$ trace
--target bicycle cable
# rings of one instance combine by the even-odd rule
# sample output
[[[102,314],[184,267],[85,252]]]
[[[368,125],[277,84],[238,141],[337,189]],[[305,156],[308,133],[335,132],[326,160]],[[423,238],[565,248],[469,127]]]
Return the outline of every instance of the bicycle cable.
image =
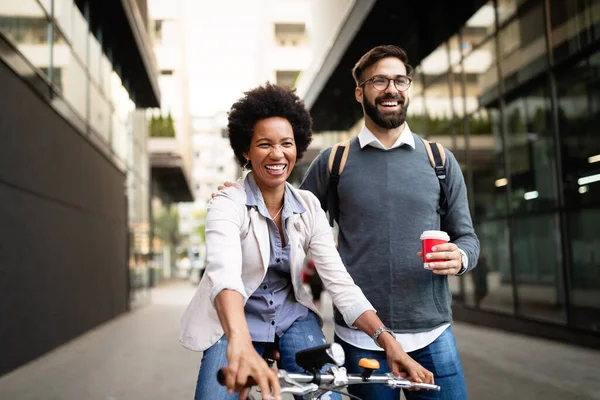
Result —
[[[330,389],[321,389],[322,393],[314,400],[319,400],[326,394],[330,392],[338,393],[349,398],[359,400],[363,400],[363,399],[355,395],[349,394],[337,389],[332,388]]]

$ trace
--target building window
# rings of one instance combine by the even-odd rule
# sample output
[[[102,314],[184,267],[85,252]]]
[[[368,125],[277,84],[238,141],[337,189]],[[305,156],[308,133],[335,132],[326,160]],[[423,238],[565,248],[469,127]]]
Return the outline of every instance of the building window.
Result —
[[[62,68],[54,67],[52,70],[52,82],[56,87],[57,88],[62,91],[63,89]],[[48,77],[49,75],[49,68],[43,67],[44,68],[40,68],[41,72],[46,76]]]
[[[301,71],[276,71],[276,80],[277,84],[283,87],[290,88],[294,87],[296,81]]]
[[[152,35],[154,42],[160,43],[162,40],[162,38],[163,20],[154,20],[153,23]]]
[[[13,40],[17,44],[28,44],[32,45],[37,44],[44,44],[48,43],[48,21],[44,18],[24,17],[0,16],[0,32],[1,32]]]
[[[168,76],[173,75],[173,70],[169,70],[171,69],[167,70],[161,70],[160,73],[162,75],[166,75]]]
[[[307,43],[307,39],[306,30],[305,24],[280,23],[276,23],[274,27],[275,31],[275,39],[278,46],[285,47],[296,47],[308,44]]]
[[[549,2],[550,14],[550,23],[552,31],[550,38],[554,49],[553,54],[554,60],[558,63],[583,50],[594,43],[594,39],[598,38],[598,32],[597,27],[600,20],[600,13],[597,13],[599,2],[589,1],[570,1],[552,0]]]
[[[494,1],[489,1],[479,9],[466,23],[461,29],[462,43],[460,43],[460,47],[462,54],[466,54],[481,43],[484,42],[495,29],[495,20]]]

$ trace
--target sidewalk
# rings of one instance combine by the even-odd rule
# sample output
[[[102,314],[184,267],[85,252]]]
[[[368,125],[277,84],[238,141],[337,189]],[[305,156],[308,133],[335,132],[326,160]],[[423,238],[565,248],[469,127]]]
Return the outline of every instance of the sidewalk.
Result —
[[[169,284],[152,290],[152,304],[135,310],[97,328],[57,349],[41,358],[5,376],[0,379],[0,400],[125,400],[192,399],[201,355],[181,347],[178,342],[179,318],[195,290],[190,284]]]
[[[174,283],[152,290],[152,305],[141,308],[108,323],[78,338],[33,362],[0,378],[0,400],[125,400],[192,399],[201,354],[182,349],[178,342],[178,321],[194,290],[188,283]],[[456,323],[454,329],[460,351],[471,399],[501,400],[564,399],[600,399],[600,352],[557,343],[464,324]],[[332,332],[330,311],[326,316],[326,333],[330,339]],[[324,310],[329,310],[330,299],[324,298]]]

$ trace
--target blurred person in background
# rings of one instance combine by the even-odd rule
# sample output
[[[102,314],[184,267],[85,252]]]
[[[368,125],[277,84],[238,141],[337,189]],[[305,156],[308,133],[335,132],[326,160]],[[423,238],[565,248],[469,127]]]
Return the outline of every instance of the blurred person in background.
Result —
[[[490,269],[490,267],[487,255],[482,251],[478,260],[477,268],[471,273],[471,276],[474,288],[475,304],[476,308],[480,308],[483,301],[488,293],[488,272]]]
[[[314,261],[310,258],[308,258],[303,274],[303,281],[309,285],[311,292],[313,302],[319,311],[321,311],[321,297],[323,289],[323,283],[315,267]]]

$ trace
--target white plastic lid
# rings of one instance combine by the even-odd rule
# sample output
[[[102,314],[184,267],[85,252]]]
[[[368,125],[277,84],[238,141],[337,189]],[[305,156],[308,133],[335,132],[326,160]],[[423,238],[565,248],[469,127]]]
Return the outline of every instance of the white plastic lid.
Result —
[[[423,232],[420,238],[421,240],[426,239],[436,239],[440,240],[449,241],[450,240],[449,236],[446,232],[442,231],[433,230],[429,230]]]

